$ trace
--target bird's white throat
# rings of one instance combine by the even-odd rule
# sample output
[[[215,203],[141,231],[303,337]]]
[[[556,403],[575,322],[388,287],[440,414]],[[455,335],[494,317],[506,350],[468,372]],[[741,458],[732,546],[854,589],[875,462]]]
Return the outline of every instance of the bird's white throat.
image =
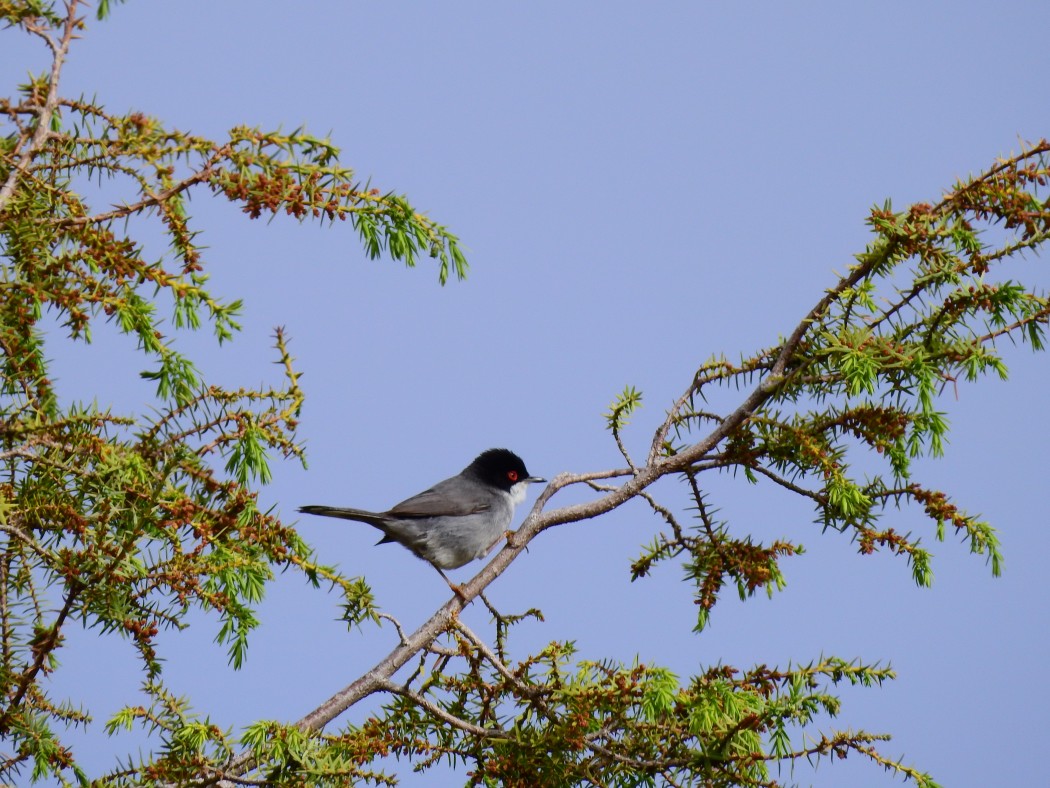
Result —
[[[510,488],[509,492],[511,503],[514,506],[518,505],[525,499],[528,485],[528,482],[523,481],[515,484]]]

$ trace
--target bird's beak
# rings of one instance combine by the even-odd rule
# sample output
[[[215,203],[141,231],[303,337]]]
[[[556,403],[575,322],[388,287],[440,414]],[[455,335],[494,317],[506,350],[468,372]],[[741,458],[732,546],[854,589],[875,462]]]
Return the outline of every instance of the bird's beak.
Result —
[[[523,480],[527,483],[542,483],[548,481],[541,477],[530,476]]]

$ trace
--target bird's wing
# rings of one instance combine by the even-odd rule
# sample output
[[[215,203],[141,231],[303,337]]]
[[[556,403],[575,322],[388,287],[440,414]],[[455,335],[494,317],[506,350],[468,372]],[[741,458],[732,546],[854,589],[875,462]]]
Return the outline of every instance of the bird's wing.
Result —
[[[391,516],[404,518],[446,516],[464,516],[487,511],[491,506],[486,503],[470,503],[454,500],[444,494],[437,488],[431,488],[398,504],[386,513]]]

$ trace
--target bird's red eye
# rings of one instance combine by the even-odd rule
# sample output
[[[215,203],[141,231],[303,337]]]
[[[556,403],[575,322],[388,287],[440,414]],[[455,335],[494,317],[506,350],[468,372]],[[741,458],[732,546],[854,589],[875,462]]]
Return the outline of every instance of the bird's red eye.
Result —
[[[507,472],[507,476],[510,481],[515,482],[518,480],[518,473],[513,470]]]

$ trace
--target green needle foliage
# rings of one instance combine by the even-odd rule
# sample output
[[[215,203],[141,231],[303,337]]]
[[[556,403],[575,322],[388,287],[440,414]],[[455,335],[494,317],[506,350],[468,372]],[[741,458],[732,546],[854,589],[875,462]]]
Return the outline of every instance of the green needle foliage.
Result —
[[[683,678],[658,665],[620,664],[579,655],[572,643],[552,643],[535,655],[513,655],[510,640],[517,624],[541,613],[493,613],[491,645],[455,617],[455,599],[412,635],[377,608],[369,587],[318,562],[294,530],[258,507],[258,487],[270,480],[270,458],[304,460],[295,432],[303,395],[282,330],[274,334],[281,379],[270,387],[229,390],[208,383],[175,344],[180,331],[208,328],[222,344],[237,335],[239,304],[209,292],[204,258],[186,206],[191,192],[202,190],[240,205],[251,219],[284,213],[305,221],[351,220],[366,254],[414,264],[432,257],[441,283],[468,270],[455,236],[397,196],[359,184],[331,144],[299,130],[284,134],[240,126],[218,141],[183,133],[142,114],[113,115],[92,99],[62,97],[58,82],[70,45],[85,29],[82,3],[0,0],[5,35],[34,35],[53,54],[53,66],[0,101],[0,698],[0,780],[91,781],[62,737],[68,727],[93,724],[92,712],[49,695],[46,678],[59,668],[64,633],[74,623],[129,642],[143,664],[147,705],[128,705],[105,723],[107,731],[145,730],[156,746],[115,764],[98,785],[210,785],[226,779],[277,785],[393,785],[384,756],[408,756],[421,771],[440,763],[461,767],[468,785],[776,786],[797,762],[856,756],[919,786],[936,786],[931,777],[881,752],[886,735],[824,726],[841,711],[837,685],[877,686],[895,676],[889,667],[827,657],[787,668],[704,666]],[[915,458],[941,454],[948,426],[936,403],[945,386],[1007,372],[995,343],[1008,338],[1042,350],[1050,302],[1006,274],[1009,262],[1042,246],[1050,233],[1050,143],[1040,142],[953,187],[937,203],[871,210],[872,241],[786,338],[734,363],[719,357],[702,364],[655,429],[647,458],[631,457],[622,436],[638,422],[643,395],[629,387],[615,399],[605,419],[628,468],[556,479],[518,535],[518,551],[545,528],[602,514],[635,497],[648,502],[660,524],[631,568],[638,580],[670,561],[685,571],[697,604],[696,631],[703,630],[727,584],[742,598],[784,587],[780,561],[804,548],[780,539],[766,546],[715,517],[704,474],[734,471],[747,482],[769,482],[810,501],[822,529],[848,534],[864,554],[885,550],[906,560],[918,585],[932,583],[931,557],[917,536],[897,531],[886,515],[913,503],[930,518],[935,540],[956,534],[998,574],[1002,562],[995,530],[912,477]],[[211,614],[234,670],[242,665],[267,584],[285,568],[341,591],[348,625],[397,625],[403,642],[388,658],[297,724],[264,719],[232,732],[166,689],[156,635],[185,627],[193,609]],[[119,414],[94,404],[64,404],[50,376],[42,323],[47,315],[75,341],[88,342],[99,320],[110,322],[135,343],[157,395],[149,416]],[[681,477],[692,499],[692,523],[656,499],[648,486],[667,475]],[[154,220],[168,242],[166,253],[153,260],[128,229]],[[588,503],[544,511],[550,497],[571,484],[588,484],[598,496]],[[381,699],[363,723],[325,726],[349,706],[376,695]],[[740,405],[728,413],[707,410],[708,393],[720,386],[741,391]],[[130,188],[119,206],[99,209],[98,182]],[[882,472],[861,476],[855,459],[881,461]]]
[[[221,344],[237,333],[240,301],[224,302],[208,290],[202,252],[185,207],[192,191],[207,191],[241,205],[251,218],[284,213],[305,221],[351,220],[366,251],[415,265],[423,257],[436,258],[439,280],[464,276],[468,267],[454,235],[414,209],[405,198],[359,185],[332,145],[301,130],[285,133],[238,127],[219,142],[179,131],[139,113],[112,115],[95,101],[60,96],[58,78],[66,52],[85,27],[80,3],[2,2],[3,35],[34,35],[54,54],[54,70],[29,79],[12,98],[0,98],[0,384],[0,463],[0,739],[12,745],[0,754],[0,782],[27,770],[35,777],[85,779],[58,733],[67,725],[87,724],[91,714],[49,697],[45,678],[56,669],[64,630],[75,623],[127,639],[140,654],[154,710],[126,710],[111,724],[124,728],[136,719],[154,730],[171,732],[163,759],[173,778],[197,762],[185,753],[204,751],[206,734],[164,690],[154,640],[162,629],[180,629],[192,608],[211,612],[219,619],[217,639],[237,668],[243,661],[257,606],[276,570],[298,568],[315,583],[336,583],[359,616],[372,609],[366,590],[317,563],[295,531],[258,508],[256,485],[270,480],[269,458],[304,459],[294,434],[303,397],[282,330],[275,333],[275,355],[283,375],[273,387],[230,389],[208,384],[175,342],[179,330],[210,329]],[[93,404],[63,404],[50,375],[42,319],[59,323],[73,341],[90,342],[96,321],[111,322],[143,353],[143,377],[155,383],[157,399],[151,416],[121,415]],[[155,221],[169,247],[159,259],[150,259],[128,229],[137,218]],[[99,183],[126,189],[122,205],[100,209]]]
[[[669,458],[690,447],[682,438],[726,418],[697,408],[710,386],[744,386],[764,376],[762,397],[719,447],[684,468],[698,512],[699,527],[688,532],[675,525],[673,537],[659,537],[634,564],[635,576],[645,575],[656,562],[686,553],[689,573],[697,582],[701,628],[726,578],[733,578],[743,594],[782,583],[776,559],[799,549],[779,542],[765,549],[727,536],[726,526],[711,519],[697,476],[704,470],[740,470],[752,481],[762,477],[812,501],[822,526],[852,535],[863,554],[884,549],[908,559],[916,584],[931,584],[930,556],[917,538],[880,525],[887,508],[916,502],[935,523],[934,536],[943,541],[948,526],[989,562],[993,576],[1000,574],[1002,558],[996,533],[987,523],[958,509],[944,493],[923,487],[911,474],[911,460],[922,455],[941,456],[948,423],[935,404],[941,389],[991,373],[1005,380],[1008,373],[995,341],[1011,337],[1042,351],[1049,309],[1047,297],[995,275],[1005,262],[1045,243],[1050,229],[1046,200],[1047,148],[1045,141],[964,183],[959,183],[936,204],[917,204],[898,214],[888,204],[872,210],[870,223],[876,238],[787,340],[733,364],[722,358],[704,363],[683,398],[674,406],[653,447]],[[861,446],[885,459],[885,472],[859,479],[851,472],[851,458]]]

